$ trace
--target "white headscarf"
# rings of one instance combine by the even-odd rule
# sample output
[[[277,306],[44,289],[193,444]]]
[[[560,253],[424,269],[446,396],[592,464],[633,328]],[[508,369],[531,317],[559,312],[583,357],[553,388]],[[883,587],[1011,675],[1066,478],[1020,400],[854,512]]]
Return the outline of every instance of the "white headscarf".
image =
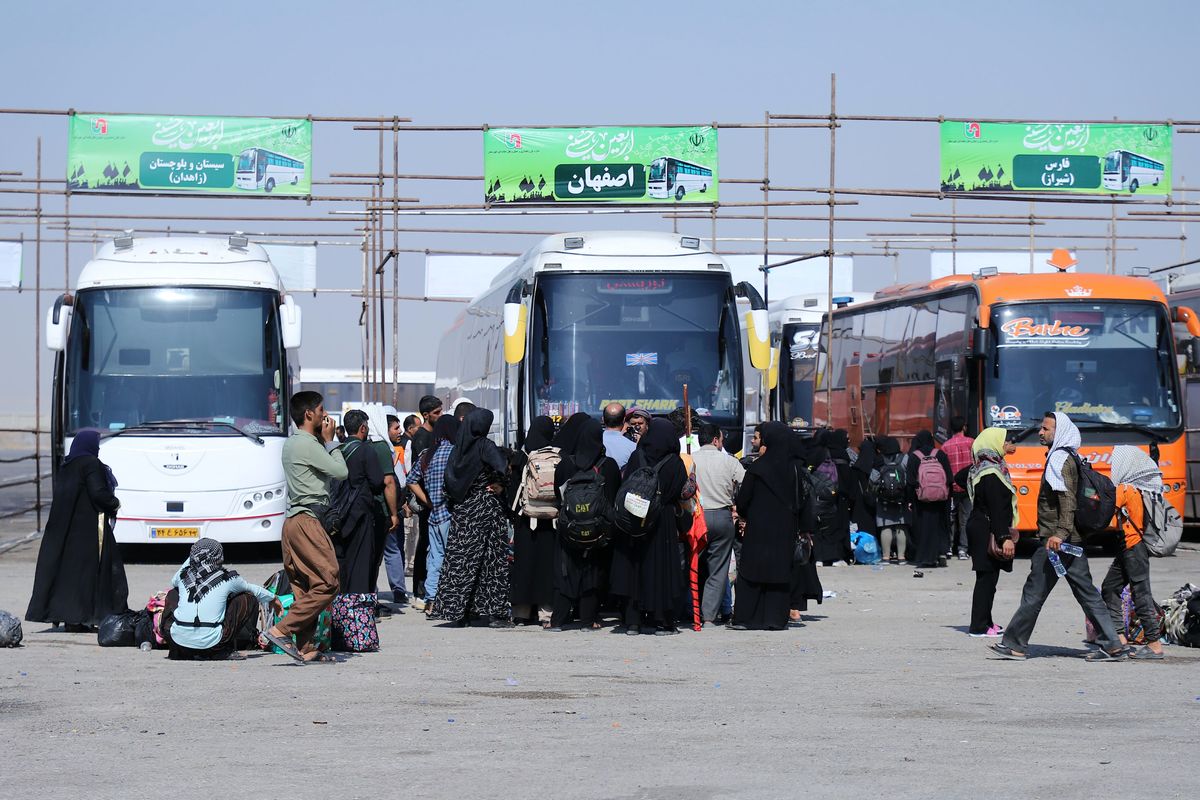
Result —
[[[1061,412],[1054,412],[1056,427],[1054,438],[1049,450],[1046,466],[1045,477],[1052,490],[1061,492],[1067,490],[1062,475],[1063,466],[1068,456],[1067,449],[1077,449],[1081,443],[1081,435],[1079,430],[1066,414]]]
[[[367,414],[369,439],[377,441],[382,441],[391,444],[388,435],[387,415],[383,405],[379,403],[366,403],[361,406],[361,410]]]
[[[1162,475],[1158,467],[1146,452],[1134,446],[1128,445],[1118,445],[1113,448],[1111,463],[1111,475],[1114,484],[1129,484],[1140,490],[1159,492],[1163,489]]]

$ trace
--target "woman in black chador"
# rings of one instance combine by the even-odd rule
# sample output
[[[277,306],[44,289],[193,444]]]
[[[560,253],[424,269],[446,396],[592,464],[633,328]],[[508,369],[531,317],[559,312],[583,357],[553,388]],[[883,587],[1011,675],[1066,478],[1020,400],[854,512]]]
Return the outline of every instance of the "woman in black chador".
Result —
[[[609,547],[601,546],[584,549],[572,544],[561,531],[555,538],[554,582],[555,594],[553,612],[548,630],[559,631],[570,621],[574,609],[584,630],[599,629],[598,617],[600,594],[603,588]],[[613,459],[606,456],[602,438],[604,429],[599,421],[585,415],[570,450],[563,449],[554,477],[561,504],[562,496],[566,482],[580,473],[593,473],[603,480],[603,491],[611,508],[615,502],[621,480],[620,471]],[[561,512],[556,523],[560,529],[567,523]]]
[[[936,448],[932,433],[926,429],[916,433],[910,448],[907,466],[907,473],[912,509],[912,537],[915,541],[915,566],[926,568],[946,566],[945,554],[949,546],[949,501],[928,502],[917,499],[921,459],[933,457],[944,472],[946,487],[952,486],[949,461],[945,453]]]
[[[107,615],[127,611],[128,587],[124,568],[113,534],[113,526],[119,503],[114,493],[117,483],[111,471],[99,458],[99,431],[85,428],[78,432],[56,477],[51,507],[39,550],[32,594],[25,619],[32,622],[65,623],[68,631],[79,632],[99,624]]]
[[[618,531],[614,537],[610,591],[624,599],[626,634],[639,634],[645,626],[659,636],[679,633],[674,624],[686,590],[685,576],[678,546],[679,536],[691,529],[692,515],[680,509],[679,505],[687,474],[680,453],[679,439],[672,424],[658,417],[649,423],[626,467],[625,478],[642,466],[652,467],[666,459],[658,474],[661,510],[653,530],[635,539]]]
[[[782,630],[788,626],[793,558],[798,523],[798,467],[792,459],[791,432],[786,424],[777,421],[762,424],[760,456],[748,469],[735,501],[738,516],[746,522],[738,565],[732,628],[742,630]]]
[[[536,625],[539,620],[539,608],[552,605],[554,592],[553,575],[555,530],[550,520],[539,520],[536,528],[531,527],[531,520],[513,508],[517,495],[521,492],[525,468],[528,463],[528,454],[550,445],[554,432],[554,423],[548,415],[533,419],[525,438],[523,449],[515,452],[510,460],[508,491],[506,495],[506,506],[513,522],[513,560],[510,568],[511,598],[514,620],[517,624]]]

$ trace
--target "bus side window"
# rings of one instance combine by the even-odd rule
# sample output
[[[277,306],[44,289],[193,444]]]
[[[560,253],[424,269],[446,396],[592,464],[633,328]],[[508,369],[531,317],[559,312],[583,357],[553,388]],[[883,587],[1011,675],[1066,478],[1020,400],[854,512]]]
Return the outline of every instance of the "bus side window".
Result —
[[[934,379],[934,349],[937,321],[937,310],[936,301],[918,304],[914,308],[914,316],[908,340],[905,367],[906,380],[915,381],[928,381]]]

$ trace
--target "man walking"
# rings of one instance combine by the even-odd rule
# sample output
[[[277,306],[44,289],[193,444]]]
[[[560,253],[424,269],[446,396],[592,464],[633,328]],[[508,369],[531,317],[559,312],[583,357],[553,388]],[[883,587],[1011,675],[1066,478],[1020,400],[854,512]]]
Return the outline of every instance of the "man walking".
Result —
[[[951,523],[950,530],[951,540],[945,552],[946,557],[950,558],[956,549],[958,560],[967,560],[967,523],[972,511],[972,503],[965,488],[954,481],[951,486]],[[950,421],[951,437],[941,446],[949,461],[951,476],[958,476],[961,471],[971,466],[973,462],[972,453],[973,438],[965,435],[966,421],[963,416],[953,416]]]
[[[700,426],[699,438],[700,448],[692,454],[699,492],[704,508],[704,516],[708,531],[708,540],[704,557],[709,571],[701,595],[701,615],[705,625],[717,623],[729,585],[730,559],[735,539],[735,525],[733,517],[733,500],[745,474],[745,469],[739,461],[725,450],[722,431],[715,424],[705,423]]]
[[[329,503],[327,480],[344,480],[349,473],[341,451],[327,452],[323,444],[332,440],[335,428],[333,421],[326,416],[321,394],[310,391],[301,391],[292,396],[289,405],[290,417],[298,430],[285,442],[282,454],[288,497],[288,510],[281,537],[283,565],[292,587],[295,599],[286,616],[263,635],[296,660],[315,661],[324,659],[313,640],[318,617],[331,603],[339,589],[339,566],[329,537],[311,508]],[[291,640],[293,634],[297,638],[294,646]]]
[[[1046,412],[1039,431],[1040,442],[1049,448],[1037,503],[1037,536],[1041,545],[1031,557],[1030,573],[1024,587],[1020,604],[1000,642],[989,646],[992,651],[1006,658],[1020,660],[1026,658],[1029,640],[1044,602],[1059,580],[1051,556],[1056,556],[1066,568],[1065,578],[1087,618],[1098,631],[1097,643],[1102,648],[1087,655],[1089,661],[1125,660],[1126,655],[1100,594],[1093,582],[1085,555],[1073,556],[1059,549],[1064,542],[1082,546],[1082,538],[1075,527],[1076,494],[1080,477],[1074,454],[1081,441],[1079,430],[1066,414],[1059,412]]]
[[[414,549],[413,574],[413,606],[419,610],[424,608],[425,589],[424,585],[427,574],[427,564],[430,510],[424,507],[418,514],[417,538]],[[417,407],[424,421],[412,435],[410,451],[414,465],[420,457],[423,451],[433,443],[433,427],[437,420],[443,414],[443,402],[434,395],[422,396]]]
[[[625,408],[621,403],[613,402],[603,408],[603,422],[604,426],[603,443],[607,456],[612,458],[616,463],[619,469],[623,470],[636,446],[634,442],[625,436]]]

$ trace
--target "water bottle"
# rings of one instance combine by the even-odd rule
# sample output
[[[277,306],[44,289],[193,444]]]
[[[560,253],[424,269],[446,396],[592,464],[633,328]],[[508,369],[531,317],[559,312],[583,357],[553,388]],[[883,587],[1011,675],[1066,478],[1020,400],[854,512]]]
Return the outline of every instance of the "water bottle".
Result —
[[[1084,556],[1084,549],[1076,545],[1063,542],[1059,546],[1060,551],[1076,557]]]
[[[151,652],[153,648],[152,644],[148,641],[143,641],[139,646],[140,651],[145,652]]]
[[[1056,574],[1059,578],[1065,577],[1067,573],[1067,569],[1061,560],[1057,552],[1048,549],[1048,558],[1053,567]]]

